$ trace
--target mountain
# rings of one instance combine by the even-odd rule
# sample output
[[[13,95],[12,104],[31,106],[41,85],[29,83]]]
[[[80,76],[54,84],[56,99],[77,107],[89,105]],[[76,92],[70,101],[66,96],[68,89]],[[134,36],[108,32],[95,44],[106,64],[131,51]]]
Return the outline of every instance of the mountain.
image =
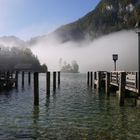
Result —
[[[22,47],[20,46],[25,47],[26,46],[26,42],[22,40],[17,37],[13,36],[2,36],[4,37],[0,37],[0,47]]]
[[[91,39],[93,39],[110,33],[122,30],[134,29],[136,26],[140,28],[140,0],[101,0],[94,10],[78,20],[72,23],[62,26],[54,31],[54,32],[48,35],[36,38],[34,38],[30,40],[31,44],[34,44],[38,39],[38,41],[45,40],[49,40],[53,38],[54,36],[59,42],[74,41],[80,41],[86,38]]]
[[[140,0],[101,0],[94,10],[90,12],[83,17],[72,23],[65,25],[64,25],[57,29],[53,32],[49,34],[32,38],[29,41],[25,42],[16,37],[12,36],[6,37],[1,37],[0,40],[0,46],[3,45],[10,46],[8,45],[15,46],[27,46],[27,45],[31,46],[39,42],[40,43],[45,43],[50,42],[54,44],[60,44],[64,42],[71,41],[81,41],[85,39],[94,39],[101,36],[114,32],[122,30],[128,30],[133,29],[136,27],[140,27]]]

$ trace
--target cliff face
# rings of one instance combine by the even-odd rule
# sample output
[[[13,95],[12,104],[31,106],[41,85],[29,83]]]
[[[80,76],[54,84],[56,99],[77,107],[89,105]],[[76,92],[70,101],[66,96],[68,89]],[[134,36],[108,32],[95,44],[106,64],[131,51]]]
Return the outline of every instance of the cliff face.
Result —
[[[65,25],[59,28],[52,33],[48,36],[45,37],[47,38],[53,36],[57,36],[57,37],[61,42],[72,41],[70,40],[77,41],[87,38],[92,39],[114,32],[126,29],[133,29],[137,26],[138,27],[140,27],[140,0],[101,0],[100,2],[95,9],[80,19],[73,23]]]

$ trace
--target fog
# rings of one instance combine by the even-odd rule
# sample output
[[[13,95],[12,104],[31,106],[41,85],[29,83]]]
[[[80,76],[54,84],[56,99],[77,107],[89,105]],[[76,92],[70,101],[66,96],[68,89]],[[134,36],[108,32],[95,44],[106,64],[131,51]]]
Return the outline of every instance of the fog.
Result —
[[[81,43],[69,42],[57,45],[56,43],[49,41],[39,42],[31,48],[34,54],[36,54],[41,62],[42,63],[46,63],[50,71],[57,70],[59,70],[59,59],[61,58],[69,63],[73,60],[76,60],[78,63],[80,72],[94,71],[101,70],[109,70],[107,71],[113,70],[114,64],[112,58],[112,54],[117,53],[119,57],[118,61],[117,62],[117,70],[135,71],[138,67],[138,37],[135,31],[122,31],[104,36],[93,41],[90,41],[86,40]]]

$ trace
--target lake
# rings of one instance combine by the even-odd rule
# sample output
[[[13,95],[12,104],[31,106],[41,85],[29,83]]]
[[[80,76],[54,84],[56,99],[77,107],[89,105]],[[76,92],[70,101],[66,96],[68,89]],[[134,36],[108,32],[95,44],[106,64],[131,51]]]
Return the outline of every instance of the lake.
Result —
[[[52,92],[52,83],[51,86],[51,92],[50,97],[46,97],[46,84],[45,82],[46,78],[45,74],[39,74],[39,88],[40,100],[39,107],[33,106],[33,86],[31,81],[31,85],[28,85],[27,76],[25,78],[25,84],[22,88],[21,81],[21,75],[19,75],[19,85],[18,90],[14,89],[10,91],[0,91],[0,140],[65,140],[140,140],[140,109],[135,107],[134,106],[134,99],[125,99],[125,107],[120,107],[117,95],[112,92],[108,98],[102,89],[100,92],[98,92],[92,88],[87,87],[86,74],[61,74],[61,83],[60,87],[56,89],[56,92]]]

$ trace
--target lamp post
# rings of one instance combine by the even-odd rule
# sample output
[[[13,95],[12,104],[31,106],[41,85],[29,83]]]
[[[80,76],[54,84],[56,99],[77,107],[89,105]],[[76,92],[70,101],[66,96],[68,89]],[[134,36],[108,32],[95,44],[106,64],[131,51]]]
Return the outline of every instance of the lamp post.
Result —
[[[116,71],[116,62],[118,59],[118,54],[113,54],[112,57],[113,57],[114,65],[114,71]]]

